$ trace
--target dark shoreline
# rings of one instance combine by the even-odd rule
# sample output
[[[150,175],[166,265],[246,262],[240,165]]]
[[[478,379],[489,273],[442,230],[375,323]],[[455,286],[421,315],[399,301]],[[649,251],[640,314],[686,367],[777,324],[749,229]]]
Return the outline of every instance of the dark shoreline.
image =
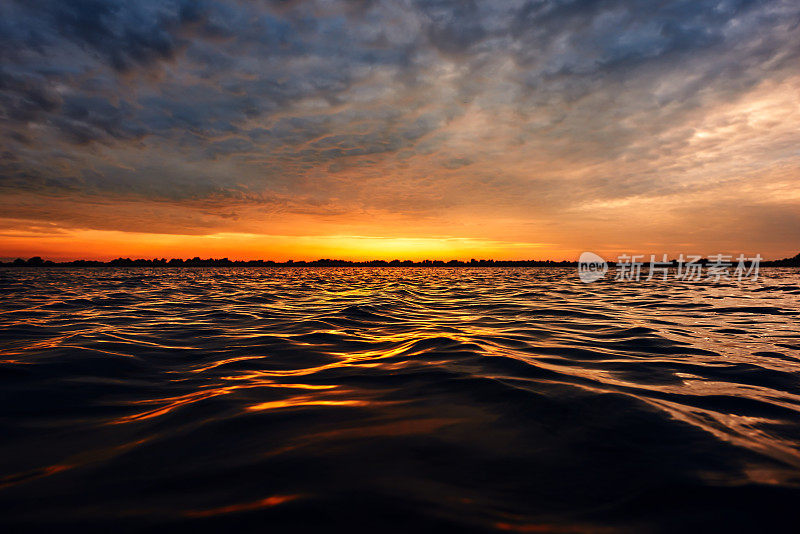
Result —
[[[323,259],[308,261],[294,261],[278,262],[270,260],[256,260],[236,261],[225,258],[219,259],[212,258],[204,259],[197,257],[190,259],[141,259],[119,258],[106,262],[94,260],[76,260],[64,262],[55,262],[36,257],[27,260],[17,259],[12,262],[0,263],[1,267],[62,267],[66,268],[105,267],[226,267],[554,267],[558,268],[577,267],[578,261],[528,260],[490,260],[485,259],[465,261],[457,260],[425,260],[417,262],[409,260],[382,260],[354,261],[331,259]],[[792,258],[786,258],[778,260],[763,260],[759,263],[761,267],[800,267],[800,253]],[[704,257],[698,263],[705,265],[712,262]],[[671,261],[673,267],[677,266],[677,259]],[[734,265],[738,262],[734,257],[731,261]],[[616,262],[608,262],[610,266],[615,266]]]

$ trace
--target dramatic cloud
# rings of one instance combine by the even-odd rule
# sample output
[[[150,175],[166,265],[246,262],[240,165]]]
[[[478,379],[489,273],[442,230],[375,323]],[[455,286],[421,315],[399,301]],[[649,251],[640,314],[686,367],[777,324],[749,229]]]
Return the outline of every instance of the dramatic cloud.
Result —
[[[503,254],[514,256],[567,256],[583,248],[605,251],[759,251],[769,255],[796,254],[798,232],[774,225],[794,225],[800,212],[800,5],[793,1],[637,1],[633,0],[379,1],[9,0],[0,4],[0,207],[6,231],[0,245],[8,256],[32,248],[44,232],[96,231],[194,235],[221,234],[467,239],[490,243],[517,243]]]

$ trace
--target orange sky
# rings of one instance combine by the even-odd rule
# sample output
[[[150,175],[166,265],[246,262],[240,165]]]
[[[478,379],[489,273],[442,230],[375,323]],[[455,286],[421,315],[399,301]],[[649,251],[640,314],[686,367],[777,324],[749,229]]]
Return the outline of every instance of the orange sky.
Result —
[[[772,1],[742,9],[689,3],[644,11],[623,4],[590,10],[555,9],[535,15],[510,3],[476,3],[473,10],[415,8],[401,10],[376,2],[362,14],[343,2],[298,2],[278,10],[261,4],[230,3],[225,13],[204,12],[204,24],[182,21],[170,0],[126,5],[96,28],[71,28],[82,16],[76,4],[46,20],[22,4],[4,7],[3,18],[14,22],[7,63],[0,75],[0,144],[0,259],[37,256],[53,259],[136,257],[227,257],[231,259],[574,259],[585,249],[611,258],[622,253],[745,253],[780,259],[800,252],[800,37],[792,23],[800,8]],[[34,46],[31,35],[48,36]],[[153,39],[126,40],[135,33]]]

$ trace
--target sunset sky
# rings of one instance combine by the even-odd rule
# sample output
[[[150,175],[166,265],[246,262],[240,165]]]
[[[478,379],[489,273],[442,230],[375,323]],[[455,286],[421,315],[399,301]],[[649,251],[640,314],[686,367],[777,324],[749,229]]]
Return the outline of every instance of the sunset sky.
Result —
[[[2,0],[0,12],[0,259],[38,255],[50,259],[134,257],[228,257],[232,259],[398,258],[403,259],[574,259],[585,249],[611,257],[621,253],[744,253],[779,259],[800,252],[800,1],[771,1],[399,1]]]

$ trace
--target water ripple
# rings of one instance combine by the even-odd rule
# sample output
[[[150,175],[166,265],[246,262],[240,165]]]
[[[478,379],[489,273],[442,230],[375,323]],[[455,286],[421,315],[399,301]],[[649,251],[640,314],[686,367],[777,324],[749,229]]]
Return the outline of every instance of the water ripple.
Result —
[[[573,270],[441,268],[62,269],[0,270],[0,432],[0,522],[18,526],[109,526],[123,518],[130,529],[173,526],[214,529],[257,524],[313,529],[349,524],[351,530],[406,531],[420,526],[458,531],[670,531],[674,526],[744,528],[780,523],[792,514],[800,491],[800,276],[792,270],[771,269],[757,282],[737,284],[579,282]],[[745,511],[755,506],[766,510],[756,523]]]

